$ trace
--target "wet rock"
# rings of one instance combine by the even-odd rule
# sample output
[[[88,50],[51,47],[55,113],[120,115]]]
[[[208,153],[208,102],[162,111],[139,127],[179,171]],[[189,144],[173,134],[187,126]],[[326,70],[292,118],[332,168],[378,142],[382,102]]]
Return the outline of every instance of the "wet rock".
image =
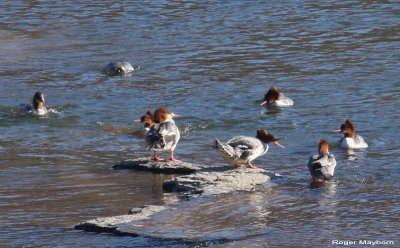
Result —
[[[109,217],[96,218],[88,221],[82,222],[74,227],[78,230],[83,230],[85,231],[102,233],[103,232],[112,233],[118,235],[122,235],[139,236],[135,233],[126,233],[119,230],[118,227],[121,225],[138,221],[149,218],[154,214],[166,209],[164,206],[159,206],[149,205],[139,208],[135,208],[130,211],[129,214]]]
[[[198,164],[190,163],[182,161],[168,161],[170,160],[162,161],[153,161],[149,158],[135,158],[137,159],[124,160],[117,164],[112,167],[117,170],[125,169],[129,169],[141,171],[149,171],[154,173],[177,174],[188,174],[210,167],[210,166]]]
[[[222,172],[201,172],[189,175],[179,176],[164,182],[163,187],[164,191],[169,192],[173,191],[182,192],[193,194],[213,195],[225,194],[242,191],[255,191],[260,188],[267,186],[270,181],[270,177],[265,170],[259,169],[237,168],[239,169],[233,169]]]
[[[104,69],[104,70],[107,74],[111,76],[118,75],[124,75],[134,71],[134,69],[130,63],[128,62],[114,62],[107,64]]]

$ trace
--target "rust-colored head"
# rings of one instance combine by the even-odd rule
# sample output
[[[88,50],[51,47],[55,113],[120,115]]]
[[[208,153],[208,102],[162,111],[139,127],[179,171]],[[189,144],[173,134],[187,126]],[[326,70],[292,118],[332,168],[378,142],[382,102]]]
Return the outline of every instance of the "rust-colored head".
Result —
[[[134,122],[140,123],[144,123],[144,126],[147,128],[149,128],[155,124],[154,117],[152,113],[150,112],[152,111],[147,111],[145,115],[144,115],[138,120],[134,120]]]
[[[281,140],[280,138],[276,138],[271,134],[267,132],[269,131],[262,129],[258,129],[257,132],[256,138],[257,138],[263,142],[267,144],[272,142],[274,144],[283,148],[285,147],[283,146],[276,141]]]
[[[167,120],[168,119],[172,118],[172,113],[169,109],[165,108],[159,108],[155,110],[154,115],[154,121],[157,123],[161,123]]]
[[[268,91],[265,95],[264,98],[264,102],[260,104],[263,105],[267,104],[267,105],[271,104],[277,100],[278,100],[280,96],[280,92],[278,88],[274,86],[271,86]]]
[[[347,119],[341,126],[340,130],[336,130],[345,134],[343,135],[346,137],[352,138],[355,138],[356,135],[354,126],[350,119]]]
[[[329,146],[328,142],[324,139],[321,139],[319,142],[319,154],[321,155],[325,155],[329,154]]]

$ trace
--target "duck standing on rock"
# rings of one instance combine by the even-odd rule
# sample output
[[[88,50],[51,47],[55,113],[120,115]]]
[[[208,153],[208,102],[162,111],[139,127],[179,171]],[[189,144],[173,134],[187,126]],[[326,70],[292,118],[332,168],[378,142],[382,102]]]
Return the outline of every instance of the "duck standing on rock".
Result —
[[[309,158],[309,161],[307,165],[312,178],[314,182],[329,180],[333,178],[334,174],[334,170],[336,166],[336,161],[334,155],[330,154],[329,153],[329,146],[328,142],[324,139],[321,139],[319,143],[319,154],[314,155]]]
[[[147,140],[147,149],[151,149],[154,153],[151,159],[157,161],[164,160],[157,156],[157,151],[169,151],[169,160],[175,161],[174,155],[174,151],[176,146],[180,139],[180,132],[173,119],[173,117],[179,117],[172,113],[169,109],[165,108],[158,108],[154,113],[153,119],[156,124],[152,125],[147,135],[146,142]]]
[[[266,154],[269,148],[268,144],[272,142],[274,144],[283,148],[285,147],[278,143],[278,139],[276,138],[266,130],[258,129],[256,137],[238,136],[231,139],[226,143],[221,143],[217,138],[215,142],[216,146],[219,152],[226,161],[232,163],[237,167],[241,167],[241,163],[242,164],[246,163],[248,168],[258,168],[251,163],[258,157],[262,156]]]
[[[259,105],[261,106],[265,105],[269,106],[284,107],[292,106],[294,103],[292,99],[283,95],[276,86],[271,86],[268,91],[265,95],[264,97],[264,101]]]
[[[354,126],[350,119],[347,119],[341,126],[341,128],[337,130],[334,130],[334,132],[339,133],[344,133],[344,137],[338,141],[338,145],[343,148],[350,149],[359,149],[366,148],[369,146],[368,145],[364,140],[362,136],[356,134]]]

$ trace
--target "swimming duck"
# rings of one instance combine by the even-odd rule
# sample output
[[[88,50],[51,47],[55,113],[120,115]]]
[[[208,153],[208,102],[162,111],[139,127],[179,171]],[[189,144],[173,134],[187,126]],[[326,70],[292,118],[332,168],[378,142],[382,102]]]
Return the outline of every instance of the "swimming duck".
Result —
[[[166,108],[159,108],[154,112],[153,119],[155,124],[151,126],[146,138],[147,144],[148,142],[147,149],[152,149],[154,153],[151,160],[159,161],[164,159],[160,159],[157,155],[157,151],[169,151],[169,160],[175,160],[174,155],[174,151],[176,146],[180,139],[180,132],[173,119],[176,115]]]
[[[321,139],[319,143],[319,147],[318,148],[319,154],[314,155],[309,158],[309,161],[307,165],[310,173],[313,179],[313,181],[321,181],[328,180],[332,179],[334,174],[334,170],[336,166],[336,161],[334,155],[330,154],[329,153],[329,146],[328,142],[324,139]]]
[[[279,90],[277,87],[273,86],[271,86],[266,94],[265,93],[264,100],[260,105],[261,106],[265,105],[270,106],[284,107],[291,106],[294,104],[293,100],[289,98],[284,96]]]
[[[47,114],[48,111],[46,105],[45,106],[45,101],[44,94],[41,92],[36,92],[33,97],[32,104],[25,107],[24,110],[24,111],[28,112],[31,111],[36,113],[39,115],[43,115]]]
[[[272,142],[274,144],[283,148],[285,147],[278,143],[278,139],[276,138],[266,130],[258,129],[256,137],[238,136],[234,137],[224,144],[217,139],[216,138],[215,144],[220,153],[225,160],[235,165],[235,167],[239,167],[246,162],[248,168],[258,168],[252,164],[252,161],[258,157],[262,156],[266,154],[269,148],[268,144]]]
[[[350,119],[347,119],[341,126],[341,128],[337,130],[334,130],[334,132],[339,133],[344,133],[344,137],[338,141],[338,145],[343,148],[350,149],[357,149],[366,148],[369,146],[368,145],[364,140],[362,136],[356,134],[354,126]]]

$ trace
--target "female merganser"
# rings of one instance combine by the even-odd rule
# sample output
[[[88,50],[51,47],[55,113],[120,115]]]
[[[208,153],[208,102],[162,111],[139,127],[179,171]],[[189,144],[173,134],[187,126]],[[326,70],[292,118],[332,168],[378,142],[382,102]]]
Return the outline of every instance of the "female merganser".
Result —
[[[158,108],[154,113],[153,119],[156,124],[152,125],[147,135],[146,141],[148,142],[147,149],[152,149],[154,153],[151,160],[162,160],[157,155],[157,151],[162,151],[169,150],[169,160],[175,160],[174,155],[174,151],[178,142],[180,138],[180,133],[178,128],[172,118],[178,115],[174,115],[171,111],[166,108]]]
[[[44,94],[41,92],[36,92],[33,97],[32,104],[28,106],[25,107],[25,111],[29,112],[29,111],[37,113],[39,115],[43,115],[47,114],[48,111],[46,105],[45,106],[45,101]]]
[[[338,130],[334,130],[334,132],[339,133],[344,133],[344,137],[338,141],[338,145],[343,148],[350,149],[357,149],[366,148],[369,146],[368,145],[364,140],[362,136],[356,134],[354,126],[350,119],[347,119],[344,124],[342,124],[340,129]]]
[[[292,99],[289,98],[284,96],[279,90],[277,87],[273,86],[272,86],[265,95],[264,97],[264,101],[260,104],[261,106],[265,105],[270,106],[284,107],[291,106],[294,104]]]
[[[228,162],[233,163],[235,167],[239,167],[246,162],[248,168],[258,168],[251,163],[251,162],[258,157],[266,154],[269,148],[268,143],[272,142],[272,143],[283,148],[285,147],[281,145],[277,141],[281,139],[277,139],[271,134],[269,134],[267,130],[258,129],[256,137],[238,136],[234,137],[225,144],[221,143],[217,138],[215,142],[217,148],[224,159]]]
[[[336,161],[334,155],[330,154],[329,153],[329,146],[328,142],[324,139],[321,139],[319,143],[319,154],[314,155],[309,158],[309,161],[307,165],[310,173],[312,177],[313,181],[321,181],[328,180],[332,179],[334,174],[334,170],[336,166]]]
[[[137,120],[132,121],[138,123],[144,123],[144,128],[147,134],[148,130],[149,131],[152,126],[156,124],[154,118],[154,117],[151,111],[147,111],[145,115],[141,116],[141,118]]]

